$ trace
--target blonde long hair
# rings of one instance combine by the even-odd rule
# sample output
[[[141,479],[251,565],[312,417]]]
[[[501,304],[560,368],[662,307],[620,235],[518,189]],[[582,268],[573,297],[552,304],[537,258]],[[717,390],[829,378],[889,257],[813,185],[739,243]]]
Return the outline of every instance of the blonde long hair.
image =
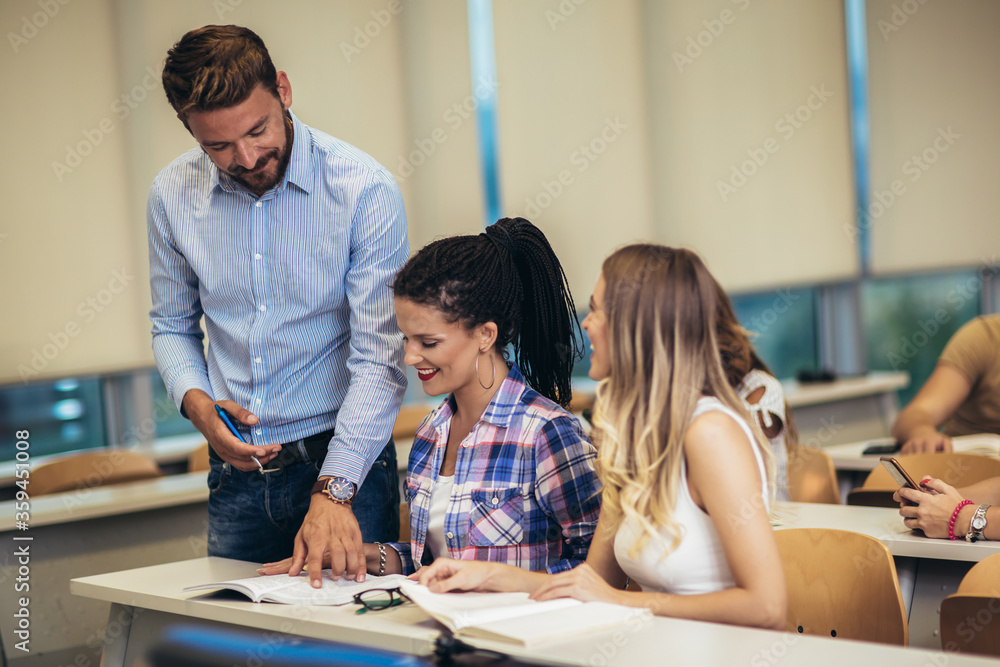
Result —
[[[599,452],[599,471],[604,487],[603,507],[620,521],[632,517],[643,527],[643,534],[631,549],[633,558],[665,526],[668,538],[664,555],[676,549],[683,535],[674,518],[685,434],[701,395],[712,395],[744,418],[753,433],[767,470],[768,492],[773,488],[773,458],[770,448],[727,379],[720,360],[716,326],[717,309],[715,281],[695,252],[646,243],[623,247],[607,258],[602,268],[610,364],[609,376],[598,384],[592,437]]]

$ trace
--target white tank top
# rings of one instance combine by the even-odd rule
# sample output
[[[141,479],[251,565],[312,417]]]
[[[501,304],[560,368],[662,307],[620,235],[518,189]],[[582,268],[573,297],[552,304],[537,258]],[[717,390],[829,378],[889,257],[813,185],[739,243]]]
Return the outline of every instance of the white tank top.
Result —
[[[445,523],[447,510],[454,484],[454,476],[447,476],[439,475],[432,488],[429,511],[428,526],[426,538],[426,547],[435,558],[449,555],[445,532]]]
[[[643,549],[633,558],[629,558],[629,550],[643,532],[636,519],[625,519],[616,534],[614,544],[615,556],[623,571],[646,591],[666,592],[685,595],[707,593],[732,588],[735,584],[719,536],[709,515],[697,505],[691,497],[687,481],[686,464],[682,457],[675,519],[680,527],[682,538],[677,548],[664,558],[663,553],[671,541],[665,529],[650,537]],[[749,427],[740,415],[714,397],[701,397],[698,402],[692,420],[709,411],[721,411],[736,420],[747,436],[747,445],[751,446],[760,472],[764,507],[769,509],[765,466]]]

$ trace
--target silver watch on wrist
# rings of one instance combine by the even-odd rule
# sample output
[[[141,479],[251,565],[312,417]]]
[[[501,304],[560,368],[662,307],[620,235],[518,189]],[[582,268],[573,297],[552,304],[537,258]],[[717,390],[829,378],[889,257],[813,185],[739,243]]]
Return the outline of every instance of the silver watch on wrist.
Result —
[[[970,526],[965,539],[970,542],[974,542],[986,539],[984,533],[987,523],[986,512],[991,506],[987,504],[980,504],[977,508],[970,522]]]

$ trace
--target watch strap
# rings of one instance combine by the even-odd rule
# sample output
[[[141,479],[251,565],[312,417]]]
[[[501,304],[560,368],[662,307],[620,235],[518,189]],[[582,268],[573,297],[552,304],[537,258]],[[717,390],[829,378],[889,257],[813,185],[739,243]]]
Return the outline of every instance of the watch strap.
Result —
[[[312,487],[310,494],[314,494],[325,490],[328,482],[331,478],[325,477],[317,480]]]
[[[977,508],[970,522],[970,527],[967,536],[968,540],[973,542],[987,539],[984,534],[987,523],[986,514],[991,505],[986,504],[980,504]]]

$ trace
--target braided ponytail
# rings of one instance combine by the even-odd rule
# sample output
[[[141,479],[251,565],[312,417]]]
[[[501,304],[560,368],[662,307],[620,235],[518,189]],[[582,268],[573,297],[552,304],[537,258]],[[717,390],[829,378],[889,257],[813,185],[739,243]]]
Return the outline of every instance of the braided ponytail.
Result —
[[[516,362],[532,388],[560,405],[568,405],[572,395],[570,378],[574,359],[582,355],[575,308],[561,264],[541,230],[523,218],[503,218],[477,236],[456,236],[438,240],[426,246],[408,261],[396,276],[393,287],[396,296],[436,308],[452,321],[460,321],[469,329],[491,321],[498,327],[497,348],[502,354],[507,345],[512,344]]]

